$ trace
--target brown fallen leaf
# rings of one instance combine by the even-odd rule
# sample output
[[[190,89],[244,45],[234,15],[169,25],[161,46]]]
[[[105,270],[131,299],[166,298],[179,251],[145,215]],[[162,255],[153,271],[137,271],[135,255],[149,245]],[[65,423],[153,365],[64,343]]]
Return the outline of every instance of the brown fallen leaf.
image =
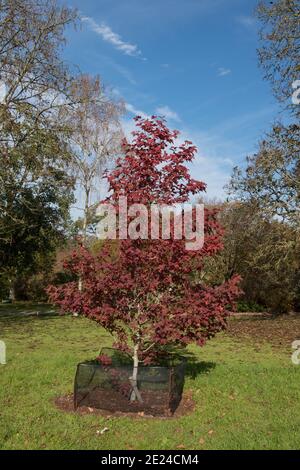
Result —
[[[202,445],[205,443],[205,440],[202,438],[199,439],[199,444]]]
[[[175,447],[178,449],[185,449],[185,446],[182,444],[180,444]]]
[[[211,435],[215,432],[213,430],[209,430],[208,433],[210,435]]]

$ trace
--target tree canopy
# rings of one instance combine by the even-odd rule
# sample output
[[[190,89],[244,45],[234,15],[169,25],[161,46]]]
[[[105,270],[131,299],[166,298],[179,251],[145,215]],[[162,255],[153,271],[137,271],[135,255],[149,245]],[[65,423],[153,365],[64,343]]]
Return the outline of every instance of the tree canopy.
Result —
[[[186,238],[177,239],[173,230],[169,239],[164,239],[160,230],[158,238],[144,237],[142,233],[134,239],[125,237],[117,240],[117,248],[112,255],[110,239],[105,243],[102,249],[96,256],[83,247],[66,262],[66,269],[82,278],[83,288],[79,292],[75,281],[49,288],[51,299],[67,312],[78,312],[99,323],[114,335],[118,347],[130,352],[141,361],[147,361],[164,351],[166,346],[185,346],[193,341],[200,345],[226,327],[226,319],[238,293],[238,278],[234,277],[221,285],[213,287],[203,283],[197,275],[202,270],[204,259],[218,253],[222,247],[222,231],[216,219],[216,211],[205,210],[205,239],[202,249],[186,250]],[[196,148],[188,141],[176,147],[177,131],[170,131],[163,121],[157,118],[145,119],[136,117],[137,129],[133,134],[133,142],[124,142],[125,157],[117,161],[116,168],[107,174],[111,193],[107,200],[116,208],[119,222],[118,202],[120,196],[127,198],[128,207],[137,202],[149,208],[152,203],[173,205],[187,202],[190,196],[204,191],[205,184],[192,178],[186,164],[193,160]],[[133,216],[128,214],[128,223],[133,222]],[[173,228],[176,221],[174,217]]]

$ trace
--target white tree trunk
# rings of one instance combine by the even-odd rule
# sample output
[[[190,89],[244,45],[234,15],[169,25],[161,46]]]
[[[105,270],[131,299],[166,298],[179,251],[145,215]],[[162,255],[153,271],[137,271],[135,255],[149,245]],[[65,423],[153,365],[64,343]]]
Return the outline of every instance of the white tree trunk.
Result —
[[[13,302],[14,302],[16,298],[15,291],[15,280],[10,279],[9,297],[9,299]]]
[[[131,401],[135,401],[136,399],[141,403],[143,403],[143,401],[140,393],[137,386],[138,368],[139,362],[138,355],[138,351],[139,347],[138,344],[134,345],[133,364],[133,371],[132,375],[129,380],[130,380],[133,389],[131,393],[130,400]]]
[[[84,209],[83,228],[83,246],[86,246],[87,232],[88,218],[89,202],[90,188],[89,190],[86,186],[85,189],[85,205]],[[79,275],[78,282],[78,288],[79,292],[82,292],[83,284],[82,277],[83,276]],[[73,315],[74,317],[78,317],[78,313],[74,312]]]

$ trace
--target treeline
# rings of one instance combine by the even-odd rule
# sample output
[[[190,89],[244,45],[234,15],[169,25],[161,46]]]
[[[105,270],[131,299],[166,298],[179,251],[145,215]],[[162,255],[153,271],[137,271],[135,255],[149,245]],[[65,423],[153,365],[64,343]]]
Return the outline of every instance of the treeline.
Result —
[[[300,311],[300,236],[299,231],[288,223],[266,216],[262,210],[253,202],[230,201],[225,203],[210,202],[206,204],[215,207],[219,210],[219,217],[224,230],[224,249],[218,256],[210,260],[206,266],[204,280],[209,283],[218,284],[228,279],[234,274],[238,273],[241,277],[241,287],[244,293],[238,304],[239,311],[269,311],[273,313],[286,313],[292,311]]]
[[[69,66],[62,58],[62,51],[65,44],[65,31],[67,27],[77,27],[80,21],[78,11],[62,6],[54,0],[1,0],[0,5],[0,151],[1,161],[0,184],[0,296],[13,298],[39,297],[43,290],[40,278],[49,276],[56,257],[56,252],[75,229],[70,217],[70,210],[75,201],[75,190],[82,190],[84,200],[83,221],[83,233],[85,233],[90,210],[93,204],[92,191],[98,185],[104,166],[119,150],[122,135],[119,118],[123,111],[123,104],[112,97],[105,88],[99,77],[83,74],[74,66]]]
[[[78,25],[80,20],[77,12],[72,9],[59,6],[54,0],[2,0],[0,4],[0,150],[1,154],[0,193],[0,299],[46,300],[45,288],[49,283],[65,281],[61,259],[79,242],[89,244],[96,251],[101,244],[93,239],[95,217],[94,210],[103,171],[121,151],[122,132],[119,119],[124,110],[123,103],[115,99],[104,86],[99,77],[91,77],[66,64],[62,58],[66,28]],[[218,257],[209,261],[204,272],[204,280],[214,285],[222,282],[236,273],[241,275],[244,295],[240,302],[240,310],[268,309],[274,313],[300,309],[300,149],[299,104],[293,98],[300,75],[299,61],[300,33],[300,8],[298,0],[278,0],[273,2],[261,2],[255,10],[260,26],[259,62],[265,78],[270,82],[275,95],[283,107],[284,122],[275,121],[260,143],[257,154],[249,156],[243,168],[235,168],[227,188],[228,202],[206,202],[218,207],[220,219],[224,228],[224,250]],[[70,216],[70,211],[75,202],[75,192],[81,190],[83,205],[82,215],[75,223]]]
[[[260,26],[260,47],[258,52],[259,62],[264,74],[264,78],[270,82],[274,95],[281,104],[284,118],[280,121],[275,121],[260,143],[258,153],[248,157],[244,169],[235,168],[227,189],[231,203],[223,205],[223,210],[220,216],[226,229],[224,253],[219,261],[218,270],[226,276],[233,272],[241,273],[244,293],[245,308],[257,303],[273,312],[286,312],[290,310],[300,310],[300,128],[299,124],[300,110],[300,69],[299,62],[300,40],[300,5],[298,0],[279,0],[272,2],[260,2],[256,11]]]

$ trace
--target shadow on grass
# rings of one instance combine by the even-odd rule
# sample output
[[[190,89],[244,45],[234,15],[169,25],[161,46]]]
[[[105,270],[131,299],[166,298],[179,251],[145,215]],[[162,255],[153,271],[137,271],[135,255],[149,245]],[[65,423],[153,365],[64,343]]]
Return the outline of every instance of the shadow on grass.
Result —
[[[61,315],[57,312],[53,312],[49,311],[51,312],[10,312],[0,313],[0,320],[24,320],[24,321],[30,319],[46,319],[55,317],[59,317],[63,316]]]
[[[216,366],[217,365],[213,362],[202,361],[200,362],[187,362],[185,375],[190,378],[194,380],[196,379],[198,375],[205,374],[206,374],[212,371]]]
[[[217,365],[213,362],[203,361],[199,361],[199,359],[197,355],[190,351],[183,351],[182,354],[182,358],[183,356],[186,362],[185,369],[185,376],[190,378],[194,380],[196,379],[198,375],[205,374],[206,374],[213,370],[216,366]]]
[[[47,318],[59,315],[58,310],[53,306],[49,304],[39,303],[33,303],[18,302],[10,304],[0,304],[0,319],[7,319],[26,318],[30,317],[37,318]]]
[[[56,312],[50,312],[38,314],[34,313],[30,314],[17,313],[8,312],[4,313],[0,313],[0,323],[4,327],[6,326],[10,328],[22,328],[26,327],[30,328],[36,325],[36,321],[51,320],[58,320],[62,317]]]
[[[190,378],[194,380],[196,379],[198,375],[210,373],[216,366],[216,363],[207,361],[200,361],[197,355],[190,351],[183,349],[175,349],[174,352],[175,356],[177,353],[178,357],[182,357],[186,361],[185,370],[185,376]]]

